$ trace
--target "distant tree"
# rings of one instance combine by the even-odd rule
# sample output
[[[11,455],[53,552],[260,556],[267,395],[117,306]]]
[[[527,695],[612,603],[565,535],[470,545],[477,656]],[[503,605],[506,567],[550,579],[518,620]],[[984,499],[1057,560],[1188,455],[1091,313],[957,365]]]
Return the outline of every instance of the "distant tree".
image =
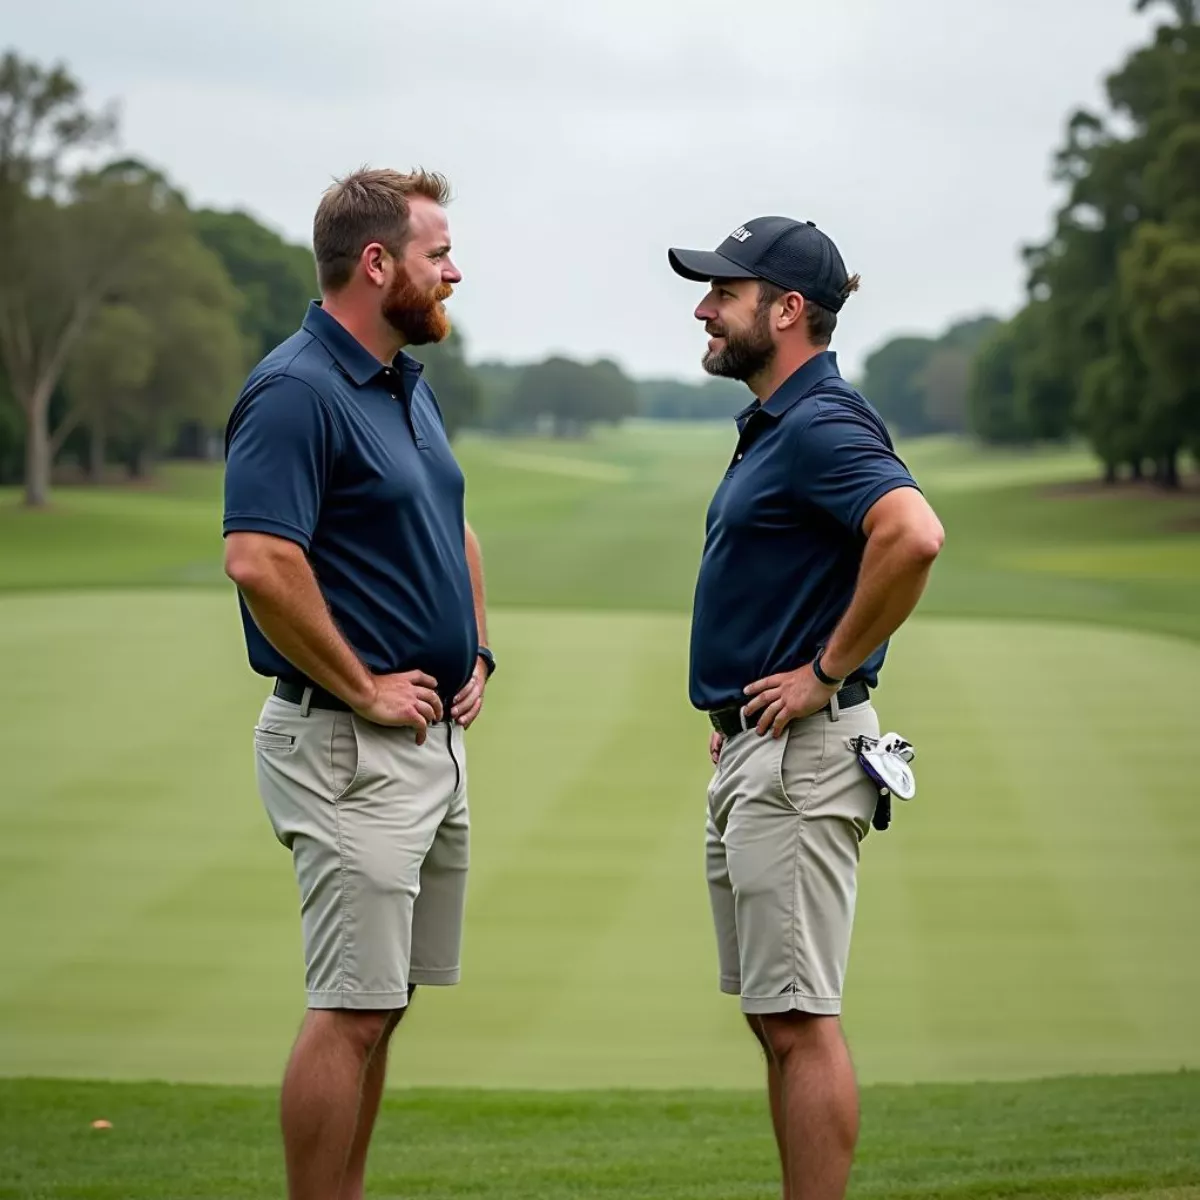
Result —
[[[930,431],[964,433],[968,427],[967,396],[973,353],[964,347],[940,344],[935,347],[915,381],[922,394],[922,409],[926,426]]]
[[[24,433],[22,416],[12,395],[4,372],[0,369],[0,487],[20,481],[24,457]]]
[[[524,368],[518,365],[488,360],[474,365],[473,372],[480,387],[480,406],[475,422],[482,428],[497,432],[516,432],[531,419],[524,417],[515,410],[516,387]]]
[[[602,359],[592,364],[584,366],[581,381],[582,392],[579,402],[580,417],[587,424],[617,425],[638,413],[638,394],[635,385],[616,362],[610,359]]]
[[[713,420],[728,421],[751,401],[752,397],[743,384],[733,380],[716,377],[695,382],[672,379],[648,379],[638,381],[639,410],[644,416],[660,420],[708,421]]]
[[[1196,0],[1137,0],[1136,10],[1162,9],[1169,19],[1105,81],[1111,116],[1080,110],[1069,117],[1064,145],[1055,158],[1054,177],[1067,191],[1050,239],[1025,251],[1030,301],[1015,337],[1014,386],[1030,432],[1037,437],[1062,436],[1073,428],[1083,432],[1105,464],[1106,478],[1115,479],[1122,464],[1140,476],[1145,461],[1153,462],[1155,478],[1166,487],[1178,484],[1180,453],[1200,443],[1197,414],[1200,368],[1193,346],[1200,307],[1200,38]]]
[[[117,302],[104,306],[74,348],[66,371],[66,390],[89,433],[88,474],[94,483],[103,479],[109,437],[117,430],[134,397],[146,386],[154,366],[155,354],[151,319],[132,305]]]
[[[1137,394],[1128,377],[1132,361],[1119,355],[1110,354],[1089,365],[1083,375],[1080,392],[1080,417],[1094,450],[1104,465],[1105,482],[1116,482],[1121,463],[1137,464],[1135,473],[1140,475],[1145,443],[1139,426],[1143,416]]]
[[[293,244],[243,211],[224,212],[204,209],[192,213],[192,223],[202,243],[218,257],[243,298],[239,323],[256,361],[292,334],[302,323],[309,301],[318,295],[312,248]]]
[[[967,410],[970,428],[984,441],[997,444],[1018,444],[1031,440],[1030,431],[1017,402],[1016,374],[1018,350],[1017,332],[1012,322],[997,328],[975,355],[970,371],[967,394]]]
[[[900,433],[909,436],[929,432],[930,424],[925,412],[925,398],[921,379],[936,346],[936,339],[917,336],[904,336],[891,339],[867,357],[863,382],[864,393],[888,423]]]
[[[70,411],[51,429],[51,406],[69,357],[104,304],[120,299],[150,246],[178,231],[184,210],[178,195],[160,175],[127,160],[96,171],[73,167],[76,154],[105,140],[115,128],[111,117],[88,110],[76,82],[60,67],[45,68],[8,53],[0,61],[0,360],[25,423],[25,503],[42,506],[48,499],[51,463],[58,448],[81,417]]]
[[[103,308],[72,360],[68,375],[68,391],[76,413],[91,427],[93,472],[100,454],[99,440],[112,441],[133,476],[145,475],[156,458],[173,443],[183,422],[212,426],[223,420],[253,351],[237,324],[242,301],[219,260],[185,225],[174,238],[160,240],[146,248],[136,269],[127,280],[128,300]]]
[[[1179,482],[1178,457],[1186,447],[1200,445],[1200,243],[1178,228],[1148,223],[1140,226],[1121,260],[1121,287],[1131,307],[1130,327],[1139,360],[1144,365],[1148,384],[1141,427],[1146,435],[1146,446],[1156,463],[1156,476],[1163,485],[1176,488]]]
[[[530,426],[548,420],[555,437],[579,437],[595,424],[617,424],[638,411],[637,388],[614,361],[603,359],[589,365],[561,356],[554,356],[544,361],[524,367],[514,387],[511,410],[515,420]]]

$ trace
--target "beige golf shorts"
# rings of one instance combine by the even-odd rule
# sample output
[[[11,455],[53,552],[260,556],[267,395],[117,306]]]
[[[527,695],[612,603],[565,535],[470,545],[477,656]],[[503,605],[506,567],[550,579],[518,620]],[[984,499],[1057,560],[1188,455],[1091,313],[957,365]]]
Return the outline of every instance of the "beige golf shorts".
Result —
[[[260,796],[278,840],[292,852],[300,899],[309,1008],[394,1010],[407,1006],[410,985],[453,985],[460,979],[460,954],[469,854],[469,827],[463,729],[449,722],[430,726],[425,744],[418,747],[413,729],[381,727],[350,713],[303,707],[272,696],[266,701],[253,735]]]
[[[708,793],[706,850],[708,884],[717,940],[721,991],[740,996],[742,1011],[750,1015],[795,1011],[823,1015],[839,1015],[853,924],[860,845],[870,829],[878,794],[847,743],[857,735],[880,736],[877,715],[870,701],[841,710],[836,721],[823,712],[790,724],[781,738],[760,737],[753,727],[726,740]]]

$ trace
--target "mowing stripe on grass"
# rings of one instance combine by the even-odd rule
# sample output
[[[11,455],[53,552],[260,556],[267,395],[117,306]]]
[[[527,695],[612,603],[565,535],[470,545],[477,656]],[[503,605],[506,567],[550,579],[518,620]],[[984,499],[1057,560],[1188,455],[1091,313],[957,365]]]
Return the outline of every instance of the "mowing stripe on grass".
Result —
[[[1000,622],[920,619],[897,638],[877,701],[884,726],[910,735],[917,747],[918,798],[898,806],[892,830],[867,837],[845,1016],[863,1081],[1004,1078],[1079,1071],[1165,1069],[1200,1064],[1193,998],[1200,984],[1189,914],[1200,911],[1200,820],[1186,754],[1200,697],[1200,646],[1101,629]],[[276,1081],[303,1005],[297,902],[288,856],[272,837],[253,784],[251,728],[267,688],[244,665],[232,598],[203,592],[18,595],[0,600],[0,657],[26,687],[1,715],[0,868],[0,1072],[238,1082]],[[702,855],[708,726],[686,703],[687,618],[658,615],[496,611],[492,625],[506,665],[469,740],[474,839],[462,986],[422,990],[397,1047],[397,1083],[504,1086],[758,1086],[761,1066],[732,999],[718,995]],[[1166,680],[1176,688],[1171,703],[1135,704]],[[1072,680],[1073,698],[1061,701],[1047,680]]]

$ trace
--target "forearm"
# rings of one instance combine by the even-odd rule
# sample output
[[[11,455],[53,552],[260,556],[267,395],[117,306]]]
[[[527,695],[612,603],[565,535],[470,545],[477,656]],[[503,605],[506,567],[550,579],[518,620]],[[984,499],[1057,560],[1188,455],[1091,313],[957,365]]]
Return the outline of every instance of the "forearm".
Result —
[[[926,587],[934,557],[903,534],[868,538],[855,591],[849,606],[830,638],[822,655],[821,666],[827,674],[840,678],[848,676],[899,628],[914,610]]]
[[[482,553],[479,541],[471,527],[467,524],[465,542],[466,555],[470,574],[478,634],[480,645],[488,646],[488,638],[486,614],[486,596],[483,571]]]
[[[256,624],[275,649],[309,679],[358,708],[368,703],[376,690],[372,675],[336,628],[308,561],[298,549],[296,553],[268,558],[234,578]]]

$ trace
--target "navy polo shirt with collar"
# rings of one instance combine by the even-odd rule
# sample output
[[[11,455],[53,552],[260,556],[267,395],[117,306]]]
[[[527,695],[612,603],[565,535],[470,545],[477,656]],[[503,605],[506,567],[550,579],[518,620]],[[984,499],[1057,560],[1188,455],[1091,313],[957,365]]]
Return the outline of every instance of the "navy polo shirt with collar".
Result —
[[[380,362],[316,302],[312,302],[300,330],[265,357],[250,374],[227,422],[224,533],[257,532],[288,539],[304,549],[338,629],[374,674],[421,669],[434,677],[444,703],[468,681],[476,660],[478,639],[470,576],[465,553],[464,478],[449,445],[438,405],[417,361],[401,352],[390,366]],[[303,675],[268,642],[239,598],[250,665],[257,673],[305,683]]]
[[[873,407],[840,376],[834,352],[824,351],[795,371],[763,405],[756,401],[735,417],[740,437],[729,467],[717,488],[707,514],[705,544],[695,594],[691,642],[689,691],[692,705],[705,711],[747,703],[743,688],[756,680],[809,663],[827,640],[852,600],[865,542],[861,524],[869,509],[889,490],[918,486],[896,453],[885,424]],[[885,642],[848,679],[876,686],[887,648]]]

